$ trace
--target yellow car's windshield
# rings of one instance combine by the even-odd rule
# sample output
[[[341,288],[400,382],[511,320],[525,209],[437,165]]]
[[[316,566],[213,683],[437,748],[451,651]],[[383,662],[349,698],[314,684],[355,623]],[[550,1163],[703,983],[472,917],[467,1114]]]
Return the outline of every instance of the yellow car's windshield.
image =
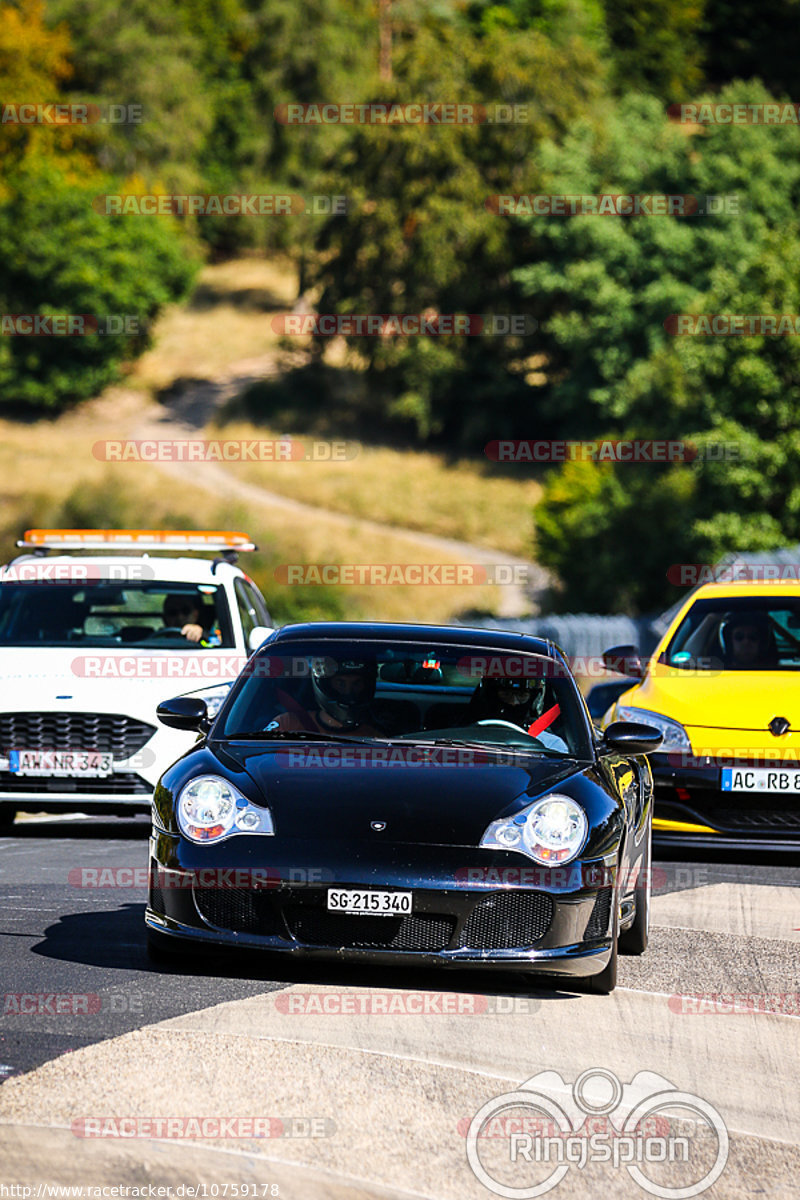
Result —
[[[782,595],[774,598],[755,596],[699,599],[689,610],[660,658],[662,663],[671,667],[711,671],[730,670],[739,671],[800,670],[800,599]]]

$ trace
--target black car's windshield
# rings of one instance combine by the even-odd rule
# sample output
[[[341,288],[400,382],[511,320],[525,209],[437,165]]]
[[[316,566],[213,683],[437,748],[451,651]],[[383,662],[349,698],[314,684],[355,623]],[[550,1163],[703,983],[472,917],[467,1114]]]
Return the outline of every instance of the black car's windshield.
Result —
[[[800,670],[800,599],[778,595],[773,598],[754,596],[700,599],[694,603],[677,629],[661,659],[664,665],[691,670],[731,671]]]
[[[95,582],[4,583],[0,588],[0,647],[124,647],[184,649],[231,648],[234,644],[227,601],[221,586],[163,582],[151,583],[125,581],[117,584],[102,580]]]
[[[248,663],[214,732],[214,737],[275,739],[319,737],[415,741],[447,745],[511,748],[527,752],[576,757],[592,757],[588,728],[576,685],[562,664],[540,656],[472,646],[393,641],[328,639],[317,642],[292,642],[266,647]]]

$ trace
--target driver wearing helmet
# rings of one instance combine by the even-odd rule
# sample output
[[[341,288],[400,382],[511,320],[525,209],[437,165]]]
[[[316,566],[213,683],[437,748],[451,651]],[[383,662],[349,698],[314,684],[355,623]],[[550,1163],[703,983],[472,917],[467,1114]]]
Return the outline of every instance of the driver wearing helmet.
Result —
[[[555,703],[546,708],[546,681],[542,678],[495,678],[483,677],[470,700],[467,712],[469,722],[496,721],[518,726],[537,739],[547,748],[567,752],[567,746],[563,739],[549,730],[560,714],[560,707]]]
[[[319,707],[309,713],[299,706],[283,714],[267,726],[267,731],[351,733],[371,737],[382,737],[384,733],[368,720],[371,704],[374,697],[377,674],[376,663],[363,658],[347,657],[337,661],[330,658],[314,659],[311,665],[311,678],[314,697]]]

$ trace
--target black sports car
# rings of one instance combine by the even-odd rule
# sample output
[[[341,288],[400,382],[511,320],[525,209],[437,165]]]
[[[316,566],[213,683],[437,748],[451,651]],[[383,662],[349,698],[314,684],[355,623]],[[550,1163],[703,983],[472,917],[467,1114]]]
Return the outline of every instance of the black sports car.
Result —
[[[511,633],[409,624],[313,623],[285,627],[272,635],[249,661],[213,721],[196,695],[166,701],[157,712],[165,725],[200,731],[199,743],[164,773],[154,793],[147,922],[149,953],[161,961],[188,947],[234,946],[389,963],[513,969],[572,977],[589,990],[609,993],[616,984],[617,951],[641,954],[647,945],[650,890],[652,779],[645,753],[659,746],[661,734],[647,725],[618,722],[599,735],[560,650],[548,641]]]

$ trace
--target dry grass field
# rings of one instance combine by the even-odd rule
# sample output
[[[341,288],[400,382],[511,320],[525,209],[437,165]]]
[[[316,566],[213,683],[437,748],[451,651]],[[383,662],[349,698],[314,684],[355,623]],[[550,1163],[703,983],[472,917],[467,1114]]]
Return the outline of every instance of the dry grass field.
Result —
[[[415,542],[405,531],[420,531],[527,558],[530,554],[532,511],[541,489],[537,481],[494,475],[490,464],[475,460],[448,461],[441,455],[356,443],[354,456],[343,462],[225,463],[222,485],[199,463],[179,479],[160,466],[138,462],[110,463],[97,458],[96,444],[104,439],[130,437],[141,424],[165,418],[164,395],[188,395],[204,382],[282,368],[283,354],[270,317],[291,308],[297,283],[285,264],[250,259],[205,267],[191,302],[163,313],[150,350],[132,366],[123,383],[62,417],[28,422],[0,421],[0,463],[3,505],[0,520],[0,554],[6,562],[22,529],[34,524],[153,527],[240,527],[248,530],[262,549],[248,568],[269,598],[279,620],[327,616],[443,621],[466,611],[497,609],[500,589],[482,586],[285,587],[276,580],[275,570],[286,563],[398,563],[463,562],[471,559]],[[237,420],[196,431],[198,437],[246,439],[276,437],[296,432]],[[314,518],[276,507],[259,489],[318,507]],[[358,521],[365,518],[387,527],[366,536]]]

